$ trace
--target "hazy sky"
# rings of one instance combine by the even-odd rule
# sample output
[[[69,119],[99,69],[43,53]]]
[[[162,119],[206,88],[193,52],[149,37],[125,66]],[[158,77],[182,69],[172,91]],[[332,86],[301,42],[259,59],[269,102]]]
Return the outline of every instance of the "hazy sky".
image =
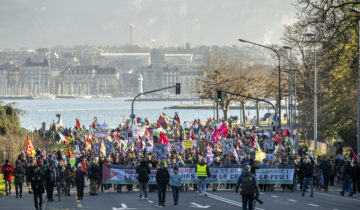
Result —
[[[70,46],[78,44],[120,45],[129,43],[129,23],[134,24],[133,35],[133,43],[142,46],[151,44],[152,39],[156,40],[156,45],[183,45],[188,41],[193,46],[202,44],[209,45],[226,45],[239,44],[236,39],[241,38],[265,44],[279,44],[283,31],[283,25],[295,22],[296,9],[293,5],[294,0],[0,0],[0,48],[9,48],[13,49],[23,47],[33,48],[48,47],[59,45]]]

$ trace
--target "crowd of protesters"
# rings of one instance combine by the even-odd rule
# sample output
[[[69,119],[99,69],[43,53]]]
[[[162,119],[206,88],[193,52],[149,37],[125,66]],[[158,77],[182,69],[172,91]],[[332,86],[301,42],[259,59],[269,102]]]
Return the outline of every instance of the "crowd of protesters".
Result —
[[[173,192],[174,204],[178,205],[179,191],[198,190],[199,194],[207,195],[205,191],[209,188],[215,191],[221,186],[217,184],[208,185],[204,180],[210,175],[207,166],[234,165],[248,165],[254,175],[258,166],[286,164],[293,165],[295,168],[293,185],[285,184],[280,186],[283,190],[296,191],[299,183],[303,197],[308,184],[313,197],[313,189],[327,191],[329,186],[342,185],[341,195],[348,191],[350,196],[360,191],[360,169],[358,161],[352,161],[353,157],[340,155],[332,157],[315,157],[306,146],[299,146],[295,151],[293,142],[298,143],[297,136],[289,135],[288,131],[281,131],[273,132],[269,130],[245,129],[233,124],[224,122],[216,124],[209,118],[206,123],[195,120],[186,124],[181,124],[178,115],[173,118],[161,115],[157,123],[151,123],[147,120],[137,119],[136,128],[142,128],[144,132],[136,137],[134,127],[125,123],[114,129],[109,129],[103,125],[99,125],[94,121],[89,128],[80,125],[79,121],[74,129],[69,128],[63,129],[54,134],[54,140],[61,144],[76,148],[74,154],[77,160],[71,163],[71,149],[66,156],[65,151],[47,151],[39,148],[34,156],[29,156],[24,152],[20,154],[15,162],[15,168],[8,160],[2,168],[6,187],[6,196],[11,196],[11,181],[13,177],[16,190],[16,198],[22,198],[23,183],[27,185],[30,193],[34,195],[35,209],[41,209],[42,201],[42,194],[46,192],[47,201],[54,201],[54,190],[59,184],[62,188],[65,196],[70,196],[70,189],[76,186],[77,200],[82,200],[85,186],[89,186],[89,195],[96,196],[100,192],[107,193],[111,190],[121,193],[125,189],[131,193],[135,187],[131,184],[117,184],[113,185],[102,183],[102,173],[104,164],[112,164],[137,167],[139,195],[141,199],[147,199],[148,192],[158,191],[159,206],[164,206],[166,190],[169,183]],[[197,164],[196,171],[199,180],[198,184],[181,184],[181,178],[178,174],[178,168],[190,164]],[[154,154],[148,149],[164,140],[160,139],[158,134],[166,136],[166,143],[170,145],[167,160],[156,160]],[[224,139],[233,140],[234,154],[223,154],[221,143]],[[195,143],[193,149],[176,148],[171,140],[178,143],[191,138]],[[157,185],[148,185],[150,169],[157,169],[156,179]],[[268,184],[261,184],[258,188],[262,191],[274,191],[274,185]],[[266,157],[260,161],[256,159],[254,149],[266,152]],[[105,153],[96,148],[97,144],[105,142],[110,146]],[[224,189],[229,190],[234,190],[235,184],[225,184]],[[174,169],[172,174],[166,169],[170,167]],[[209,158],[209,149],[212,153]],[[221,132],[218,131],[226,126]],[[101,137],[96,136],[100,133]]]

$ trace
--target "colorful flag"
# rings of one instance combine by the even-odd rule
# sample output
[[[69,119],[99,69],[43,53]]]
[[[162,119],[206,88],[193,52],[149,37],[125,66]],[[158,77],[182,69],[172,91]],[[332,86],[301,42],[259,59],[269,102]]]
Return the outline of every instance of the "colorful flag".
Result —
[[[168,140],[162,132],[160,132],[159,144],[168,144],[169,143]]]
[[[101,143],[100,152],[104,155],[102,156],[106,157],[106,148],[103,140],[102,139]]]
[[[239,161],[238,155],[236,150],[235,149],[234,147],[233,150],[233,156],[235,157],[236,161]]]
[[[351,151],[351,155],[352,153],[353,159],[354,161],[358,161],[358,158],[352,149]]]
[[[220,134],[218,130],[217,129],[216,127],[215,130],[216,131],[214,131],[212,136],[213,142],[214,145],[218,143],[220,140]]]
[[[214,156],[211,149],[209,145],[207,145],[207,163],[210,164],[213,162],[213,156]]]
[[[88,137],[86,141],[86,145],[85,149],[86,147],[86,152],[91,149],[91,145],[92,146],[90,141]]]
[[[75,150],[75,154],[80,154],[79,145],[77,143]]]
[[[78,119],[76,117],[76,126],[77,128],[81,128],[81,125]]]
[[[27,140],[26,149],[27,153],[25,153],[29,156],[35,156],[36,153],[34,148],[28,136],[27,135]]]
[[[220,135],[225,138],[228,132],[228,128],[227,125],[223,124],[222,124],[219,130]]]

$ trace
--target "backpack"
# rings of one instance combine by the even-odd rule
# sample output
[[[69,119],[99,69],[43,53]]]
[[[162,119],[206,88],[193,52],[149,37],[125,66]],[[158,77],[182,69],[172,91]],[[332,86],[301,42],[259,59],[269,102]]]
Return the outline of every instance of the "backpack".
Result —
[[[242,182],[242,194],[245,195],[254,195],[256,192],[256,188],[253,177],[249,174],[247,176],[243,177]]]
[[[139,170],[138,177],[138,181],[141,182],[147,182],[149,181],[149,177],[147,171],[148,170],[144,167],[140,167]]]

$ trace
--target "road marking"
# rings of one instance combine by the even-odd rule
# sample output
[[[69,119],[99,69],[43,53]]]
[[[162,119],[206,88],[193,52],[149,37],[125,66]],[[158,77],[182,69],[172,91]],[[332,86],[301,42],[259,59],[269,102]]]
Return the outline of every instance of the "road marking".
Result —
[[[347,200],[351,200],[360,202],[360,200],[356,199],[343,197],[337,196],[332,195],[324,193],[315,192],[313,193],[323,195],[336,198],[341,198]]]
[[[308,205],[316,207],[319,207],[319,205],[313,204],[308,204]]]
[[[128,208],[126,204],[122,203],[121,206],[121,208],[112,207],[113,210],[118,210],[131,209],[137,209],[135,208]]]
[[[76,202],[80,202],[80,200],[76,200]]]
[[[259,193],[262,195],[264,195],[264,193],[262,192]]]
[[[273,195],[272,196],[272,197],[277,198],[279,196]]]
[[[296,202],[296,200],[291,199],[287,199],[289,200],[287,201]]]
[[[217,200],[230,204],[240,207],[242,207],[242,203],[227,199],[210,193],[207,193],[208,197],[212,198],[216,200]],[[261,208],[260,208],[256,207],[255,210],[266,210]]]
[[[151,200],[148,200],[149,203],[155,203]]]
[[[78,204],[76,205],[80,208],[82,208],[82,204]]]
[[[204,206],[193,202],[191,202],[192,206],[189,207],[197,208],[201,208],[205,209],[210,207],[210,205],[208,205]]]

